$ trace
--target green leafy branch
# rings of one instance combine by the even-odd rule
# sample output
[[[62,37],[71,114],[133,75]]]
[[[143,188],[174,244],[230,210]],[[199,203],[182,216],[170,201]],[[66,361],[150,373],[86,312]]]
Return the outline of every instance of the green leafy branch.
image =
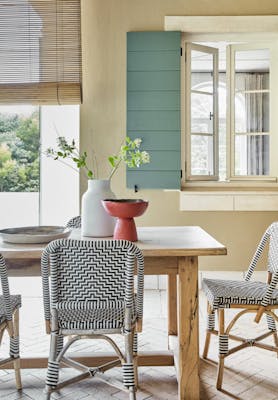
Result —
[[[49,147],[46,151],[46,155],[53,158],[54,160],[58,160],[62,162],[67,159],[75,163],[77,168],[80,169],[84,168],[86,172],[87,177],[90,179],[94,179],[94,175],[92,170],[88,167],[87,162],[87,152],[80,153],[78,149],[74,140],[69,142],[63,137],[59,136],[57,139],[57,150]],[[64,162],[66,164],[71,167],[71,166]]]
[[[134,168],[139,167],[143,164],[150,162],[150,158],[149,154],[145,151],[140,151],[140,148],[142,140],[139,138],[134,139],[133,141],[128,137],[126,137],[125,141],[122,145],[118,154],[109,157],[108,160],[111,166],[112,166],[112,170],[110,174],[109,179],[111,179],[114,174],[122,161],[130,168]]]
[[[125,140],[121,146],[119,152],[115,155],[108,157],[108,160],[112,168],[109,178],[110,180],[114,174],[123,161],[129,168],[137,168],[146,163],[150,163],[150,158],[149,153],[140,150],[142,140],[138,138],[132,140],[127,136]],[[95,175],[92,170],[88,167],[87,152],[80,153],[74,140],[69,142],[63,137],[59,136],[57,139],[57,150],[49,147],[46,151],[46,155],[67,165],[76,170],[64,160],[70,160],[75,164],[78,169],[85,169],[87,177],[90,179],[95,179]]]

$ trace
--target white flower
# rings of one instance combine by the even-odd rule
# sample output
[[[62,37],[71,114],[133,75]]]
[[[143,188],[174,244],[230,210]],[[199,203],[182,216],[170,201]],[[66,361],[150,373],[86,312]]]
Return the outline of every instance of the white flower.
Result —
[[[138,148],[140,147],[142,140],[141,138],[136,138],[134,141],[135,146]]]
[[[150,161],[150,157],[149,153],[145,152],[147,151],[142,151],[141,154],[141,158],[143,163],[149,163]]]

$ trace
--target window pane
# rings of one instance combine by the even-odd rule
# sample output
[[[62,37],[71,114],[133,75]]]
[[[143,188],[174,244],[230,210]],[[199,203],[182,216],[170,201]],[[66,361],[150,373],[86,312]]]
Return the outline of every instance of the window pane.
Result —
[[[39,191],[39,145],[40,141],[39,122],[39,111],[38,107],[26,106],[0,106],[0,174],[1,178],[0,189],[1,192],[35,192]]]
[[[235,98],[235,133],[260,132],[269,132],[269,93],[246,93],[244,94],[237,94]]]
[[[209,93],[213,94],[213,83],[212,74],[211,72],[207,72],[203,71],[205,72],[192,72],[191,75],[191,86],[192,90],[198,90]]]
[[[235,75],[235,90],[237,91],[260,90],[269,90],[269,71],[265,71],[263,72],[257,72],[259,73],[249,72],[244,73],[242,72],[237,72]]]
[[[236,135],[235,140],[235,175],[243,176],[260,175],[269,175],[269,135]]]
[[[0,200],[1,204],[0,215],[0,228],[39,224],[39,193],[40,179],[39,156],[40,133],[39,126],[39,108],[32,106],[0,106]],[[13,212],[6,212],[11,209]]]
[[[204,76],[205,82],[211,83],[211,87],[210,85],[205,89],[211,89],[210,93],[212,93],[213,83],[213,74],[212,76],[213,68],[213,55],[211,54],[206,53],[194,50],[192,50],[191,53],[191,88],[195,87],[196,82],[194,82],[194,78],[196,77],[196,73],[201,73],[205,72],[206,78]]]
[[[191,175],[214,175],[213,162],[213,137],[197,135],[191,135]]]
[[[206,133],[213,134],[213,95],[207,95],[196,93],[191,93],[191,133]]]

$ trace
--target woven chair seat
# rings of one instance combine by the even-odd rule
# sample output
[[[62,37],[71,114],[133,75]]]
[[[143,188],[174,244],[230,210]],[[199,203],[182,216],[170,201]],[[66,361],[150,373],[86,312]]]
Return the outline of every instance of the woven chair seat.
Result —
[[[105,330],[109,329],[116,330],[122,329],[124,325],[125,315],[125,308],[124,303],[121,307],[118,303],[116,307],[105,308],[105,307],[89,309],[69,310],[64,310],[59,309],[58,314],[58,323],[60,329],[71,330]],[[134,308],[132,312],[132,323],[136,323],[136,313]]]
[[[202,287],[207,297],[208,301],[213,308],[213,309],[224,308],[229,308],[233,304],[241,304],[246,305],[259,304],[261,303],[269,285],[261,282],[249,281],[220,280],[217,279],[203,279],[202,283]],[[269,304],[278,304],[278,290],[274,288]]]
[[[0,323],[2,323],[7,319],[6,314],[6,310],[5,303],[3,295],[1,295],[0,298]],[[16,308],[20,308],[21,306],[21,296],[19,295],[11,295],[11,304],[12,310],[13,312]]]

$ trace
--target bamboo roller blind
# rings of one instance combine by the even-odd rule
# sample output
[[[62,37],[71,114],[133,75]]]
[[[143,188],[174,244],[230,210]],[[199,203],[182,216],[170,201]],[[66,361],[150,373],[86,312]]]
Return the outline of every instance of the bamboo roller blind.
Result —
[[[81,104],[82,93],[81,80],[81,49],[80,26],[80,0],[0,0],[0,104]]]

